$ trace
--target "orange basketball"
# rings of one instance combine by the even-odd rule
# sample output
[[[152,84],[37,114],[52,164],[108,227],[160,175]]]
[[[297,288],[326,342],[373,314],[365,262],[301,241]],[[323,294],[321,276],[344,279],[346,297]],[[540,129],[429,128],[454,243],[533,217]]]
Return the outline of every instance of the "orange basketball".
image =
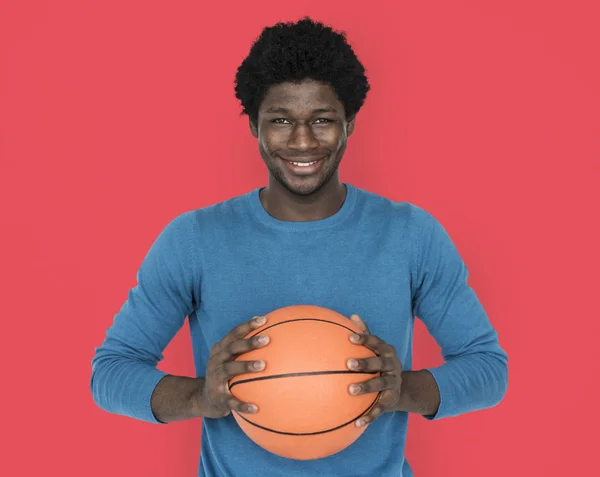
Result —
[[[254,414],[233,413],[234,418],[248,437],[258,445],[279,456],[300,460],[317,459],[332,455],[346,448],[359,438],[365,428],[356,428],[355,421],[374,406],[379,393],[354,396],[348,393],[348,385],[373,378],[374,374],[351,372],[345,363],[351,358],[368,358],[376,355],[365,347],[353,344],[348,339],[351,333],[362,331],[351,321],[333,310],[309,305],[297,305],[279,309],[268,314],[266,324],[250,333],[246,338],[265,333],[271,338],[268,346],[240,355],[239,360],[264,360],[266,364],[264,371],[236,376],[229,383],[231,393],[240,400],[256,404],[260,410]]]

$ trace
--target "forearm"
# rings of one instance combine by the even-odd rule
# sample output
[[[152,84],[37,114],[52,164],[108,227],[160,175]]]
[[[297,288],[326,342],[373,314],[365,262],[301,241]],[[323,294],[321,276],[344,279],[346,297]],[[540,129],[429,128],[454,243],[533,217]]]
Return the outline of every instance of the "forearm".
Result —
[[[167,375],[158,383],[151,397],[151,405],[152,411],[157,420],[163,423],[167,423],[172,422],[196,418],[203,416],[200,397],[202,396],[204,384],[204,378],[195,378]]]
[[[496,350],[467,354],[449,359],[442,365],[428,370],[434,378],[439,388],[441,397],[441,403],[435,417],[436,419],[461,415],[465,413],[492,407],[499,403],[503,398],[506,392],[508,375],[506,355]]]
[[[440,405],[440,393],[434,378],[428,370],[421,370],[419,371],[406,371],[402,372],[402,383],[399,402],[397,408],[398,411],[410,412],[428,416],[435,415]]]

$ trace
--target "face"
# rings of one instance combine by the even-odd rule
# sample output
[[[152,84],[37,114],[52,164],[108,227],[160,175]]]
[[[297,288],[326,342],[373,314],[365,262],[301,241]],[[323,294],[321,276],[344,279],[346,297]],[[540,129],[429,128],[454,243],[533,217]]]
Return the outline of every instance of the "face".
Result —
[[[354,118],[347,120],[343,106],[330,86],[312,81],[306,81],[301,83],[281,83],[270,88],[260,106],[257,123],[249,122],[252,133],[258,140],[260,153],[270,173],[270,185],[274,185],[273,179],[288,192],[305,196],[315,193],[331,182],[338,180],[338,167],[346,148],[347,138],[354,130]]]

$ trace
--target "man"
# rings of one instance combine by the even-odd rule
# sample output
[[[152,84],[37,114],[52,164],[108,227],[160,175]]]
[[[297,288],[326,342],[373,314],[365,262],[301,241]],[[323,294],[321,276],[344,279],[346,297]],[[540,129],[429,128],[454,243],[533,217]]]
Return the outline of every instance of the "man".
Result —
[[[475,293],[467,283],[467,269],[447,233],[431,214],[407,202],[394,202],[340,181],[338,168],[369,88],[364,69],[341,33],[307,18],[295,23],[282,23],[265,29],[237,71],[236,92],[269,173],[268,185],[224,202],[182,214],[167,225],[152,246],[139,269],[137,286],[133,288],[93,360],[91,387],[96,404],[108,411],[155,423],[202,417],[202,447],[199,476],[412,476],[404,451],[409,412],[434,420],[494,406],[502,400],[507,388],[507,357]],[[240,402],[230,394],[226,382],[234,375],[261,370],[269,363],[232,360],[252,349],[269,344],[242,338],[251,330],[261,325],[270,311],[293,304],[314,304],[332,309],[354,320],[365,333],[351,337],[354,343],[372,348],[378,357],[364,360],[348,360],[350,370],[382,371],[382,375],[347,390],[351,394],[382,392],[378,405],[351,425],[367,426],[363,435],[349,448],[325,459],[298,461],[277,457],[254,444],[237,426],[231,411],[251,414],[257,410],[255,403]],[[198,378],[172,376],[156,369],[163,351],[188,317]],[[415,316],[421,319],[441,347],[446,363],[434,369],[412,370],[412,337]]]

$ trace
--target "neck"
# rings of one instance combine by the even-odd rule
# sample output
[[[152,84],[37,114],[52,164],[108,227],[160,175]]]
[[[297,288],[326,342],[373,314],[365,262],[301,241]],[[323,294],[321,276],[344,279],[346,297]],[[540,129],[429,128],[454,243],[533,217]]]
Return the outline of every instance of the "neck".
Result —
[[[340,210],[346,198],[346,186],[338,180],[334,178],[316,192],[308,195],[298,195],[292,193],[282,186],[274,179],[270,178],[268,186],[260,191],[260,199],[263,206],[268,213],[275,218],[282,221],[303,222],[321,220],[331,216]]]

